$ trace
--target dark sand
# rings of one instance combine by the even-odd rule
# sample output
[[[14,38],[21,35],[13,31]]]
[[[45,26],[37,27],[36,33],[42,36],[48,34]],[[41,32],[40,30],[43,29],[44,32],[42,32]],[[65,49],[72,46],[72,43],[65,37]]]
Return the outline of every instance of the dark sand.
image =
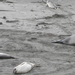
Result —
[[[75,1],[73,0],[66,0],[59,2],[55,1],[57,0],[52,0],[53,3],[61,4],[60,8],[55,9],[51,9],[47,7],[46,7],[45,3],[44,3],[40,0],[13,0],[14,3],[6,3],[0,2],[0,22],[4,23],[2,24],[0,24],[0,52],[5,53],[7,53],[11,55],[20,58],[18,59],[8,59],[0,60],[0,75],[14,75],[13,72],[13,68],[19,64],[25,61],[28,62],[32,62],[38,64],[40,64],[40,67],[33,68],[29,73],[23,74],[16,74],[19,75],[75,75],[75,46],[70,46],[68,45],[51,43],[51,41],[52,41],[65,38],[66,37],[75,33]],[[55,16],[56,13],[63,16]],[[4,15],[6,18],[3,19]],[[52,16],[53,14],[54,16]]]

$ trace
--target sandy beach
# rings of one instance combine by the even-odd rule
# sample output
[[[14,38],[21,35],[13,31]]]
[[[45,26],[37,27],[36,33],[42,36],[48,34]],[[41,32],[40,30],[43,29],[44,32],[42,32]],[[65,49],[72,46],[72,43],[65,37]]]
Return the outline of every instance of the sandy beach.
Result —
[[[7,2],[0,1],[0,52],[9,54],[18,58],[19,59],[6,59],[0,60],[0,74],[3,75],[16,75],[14,74],[13,73],[13,68],[21,63],[25,61],[28,62],[37,63],[35,64],[40,64],[40,67],[33,68],[31,71],[25,74],[16,74],[19,75],[74,75],[75,73],[75,46],[72,46],[68,45],[51,43],[52,41],[66,38],[68,36],[75,34],[75,1],[73,0],[51,0],[53,4],[57,6],[57,9],[52,9],[47,6],[46,5],[42,0],[7,0]],[[61,6],[58,6],[59,5]]]

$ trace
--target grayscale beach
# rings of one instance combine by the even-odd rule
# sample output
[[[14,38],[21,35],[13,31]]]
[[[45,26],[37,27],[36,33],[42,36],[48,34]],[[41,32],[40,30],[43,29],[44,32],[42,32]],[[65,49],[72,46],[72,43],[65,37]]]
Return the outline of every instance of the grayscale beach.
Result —
[[[52,9],[47,6],[46,5],[42,0],[7,0],[7,2],[3,1],[0,2],[0,52],[2,53],[6,53],[10,55],[19,58],[17,59],[0,59],[0,75],[15,75],[13,72],[13,68],[21,63],[25,61],[35,63],[40,65],[40,67],[36,67],[34,68],[29,72],[25,74],[16,74],[19,75],[75,75],[75,46],[66,45],[62,44],[51,43],[51,42],[56,40],[63,39],[73,34],[75,34],[75,0],[51,0],[54,5],[57,5],[57,9]]]

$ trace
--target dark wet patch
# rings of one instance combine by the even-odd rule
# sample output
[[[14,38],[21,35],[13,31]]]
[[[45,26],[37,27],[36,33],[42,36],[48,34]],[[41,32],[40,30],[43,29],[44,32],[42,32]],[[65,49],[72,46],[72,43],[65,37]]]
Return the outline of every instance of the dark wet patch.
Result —
[[[36,10],[31,9],[30,11],[32,11],[32,12]]]
[[[35,2],[30,2],[33,3],[42,3],[42,1],[37,1]]]
[[[46,16],[48,17],[44,17],[44,19],[51,19],[53,17],[50,16]]]
[[[66,15],[60,14],[55,14],[51,17],[56,18],[66,18]]]
[[[57,18],[67,18],[67,16],[62,14],[55,14],[51,16],[43,17],[46,19]]]
[[[0,2],[7,1],[5,0],[0,0]]]
[[[41,25],[48,25],[52,24],[52,23],[40,22],[41,23],[37,23],[36,26]]]
[[[6,3],[15,3],[11,1],[10,1],[6,1]]]
[[[1,25],[4,23],[0,22],[0,26]]]
[[[37,40],[37,38],[33,37],[32,37],[29,39],[27,40],[30,41]]]
[[[59,18],[65,19],[69,17],[69,15],[59,14],[55,14],[51,16],[46,16],[44,17],[31,19],[32,21],[35,20],[46,19],[46,20],[50,19],[54,19],[52,20],[57,19],[61,19]]]
[[[56,6],[62,6],[60,4],[56,4]]]
[[[0,10],[1,11],[12,11],[10,10]]]
[[[6,20],[7,23],[11,23],[20,22],[18,20]]]

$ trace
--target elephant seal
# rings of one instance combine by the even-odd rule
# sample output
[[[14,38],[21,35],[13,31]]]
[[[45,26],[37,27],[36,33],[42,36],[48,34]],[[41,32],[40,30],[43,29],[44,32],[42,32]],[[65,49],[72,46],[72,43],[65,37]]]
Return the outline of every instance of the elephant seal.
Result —
[[[0,53],[0,59],[14,59],[16,58],[5,53]]]
[[[32,70],[32,68],[36,66],[37,67],[39,66],[34,64],[35,63],[26,62],[24,62],[14,68],[13,73],[16,74],[21,74],[26,73]]]
[[[75,34],[73,35],[72,35],[62,40],[58,40],[51,43],[58,43],[70,45],[75,45]]]

